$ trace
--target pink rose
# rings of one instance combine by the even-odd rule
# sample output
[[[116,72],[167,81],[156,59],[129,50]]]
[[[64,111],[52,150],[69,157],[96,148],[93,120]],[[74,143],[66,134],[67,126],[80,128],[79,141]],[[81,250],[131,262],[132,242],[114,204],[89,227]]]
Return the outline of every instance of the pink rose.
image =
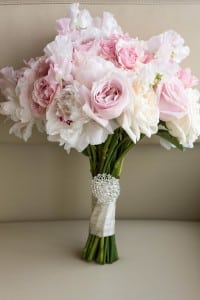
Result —
[[[107,59],[112,61],[116,61],[116,43],[119,38],[118,36],[114,35],[113,35],[108,38],[109,39],[103,40],[100,44],[101,50],[101,54]]]
[[[50,84],[50,82],[48,82],[47,78],[43,77],[35,81],[34,86],[34,88],[32,94],[33,101],[43,108],[46,108],[52,101],[58,86],[58,84],[52,83],[54,84]]]
[[[136,39],[132,39],[127,36],[124,36],[118,40],[116,44],[116,53],[117,61],[118,65],[124,69],[131,70],[133,70],[136,66],[137,62],[139,62],[143,63],[145,60],[144,45],[137,40]]]
[[[99,123],[103,126],[107,126],[107,120],[115,119],[115,118],[119,117],[124,110],[128,105],[130,101],[131,97],[131,89],[128,82],[127,78],[122,74],[118,72],[111,72],[101,79],[93,83],[90,94],[88,98],[86,96],[86,102],[83,108],[87,115]]]
[[[138,53],[137,52],[136,48],[133,47],[128,45],[125,45],[121,47],[120,46],[117,52],[117,58],[119,65],[125,69],[130,69],[128,70],[134,69],[136,63],[139,57]]]
[[[183,116],[187,114],[188,108],[188,98],[183,85],[181,81],[179,79],[175,78],[171,78],[170,80],[166,81],[161,81],[158,85],[157,90],[158,100],[158,104],[160,112],[160,119],[163,121],[170,121],[174,120],[174,118],[178,119],[183,117]]]
[[[123,69],[132,70],[134,69],[137,62],[138,61],[139,61],[143,62],[145,59],[144,55],[144,51],[137,41],[129,38],[129,37],[125,35],[123,36],[112,35],[109,39],[105,40],[103,40],[100,44],[101,50],[101,54],[107,59],[111,61],[118,67],[122,67]]]
[[[178,72],[178,75],[179,81],[180,79],[183,84],[185,88],[189,88],[197,84],[198,84],[198,79],[194,76],[191,74],[191,70],[188,68],[184,69],[180,69]]]

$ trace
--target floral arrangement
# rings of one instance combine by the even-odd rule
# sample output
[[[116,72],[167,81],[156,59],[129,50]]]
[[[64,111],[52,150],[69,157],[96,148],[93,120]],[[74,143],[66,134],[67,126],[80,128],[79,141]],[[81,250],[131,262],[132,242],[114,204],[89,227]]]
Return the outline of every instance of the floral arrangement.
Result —
[[[119,180],[123,163],[126,153],[144,137],[160,136],[161,144],[168,148],[175,147],[181,150],[193,147],[194,143],[200,134],[200,115],[199,92],[194,86],[199,82],[191,72],[189,68],[184,69],[180,65],[181,61],[189,55],[189,48],[185,46],[183,38],[177,33],[171,30],[152,37],[146,41],[131,37],[124,33],[112,15],[104,11],[102,18],[92,17],[88,10],[79,10],[79,4],[75,3],[69,6],[69,18],[62,18],[57,21],[57,34],[54,40],[45,46],[43,56],[28,61],[22,69],[15,70],[11,67],[6,67],[0,70],[0,88],[5,101],[0,103],[0,113],[11,119],[14,123],[9,132],[27,141],[31,135],[34,125],[40,131],[46,133],[49,141],[59,142],[69,154],[71,147],[89,157],[92,177],[92,200],[93,204],[90,221],[89,236],[82,255],[87,261],[94,260],[101,264],[114,262],[118,257],[115,236],[115,211],[116,201],[120,194]]]

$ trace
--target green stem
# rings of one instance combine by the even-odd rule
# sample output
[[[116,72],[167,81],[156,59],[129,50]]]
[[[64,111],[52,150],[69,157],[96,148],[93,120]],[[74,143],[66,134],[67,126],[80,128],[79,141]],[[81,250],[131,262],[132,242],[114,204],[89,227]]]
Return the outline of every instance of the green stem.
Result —
[[[111,175],[117,178],[119,178],[121,173],[122,168],[124,159],[126,155],[129,151],[135,144],[132,141],[121,154],[115,163]]]
[[[103,173],[104,162],[105,162],[107,155],[106,157],[108,149],[110,144],[112,140],[112,135],[109,135],[107,139],[103,148],[101,159],[101,163],[99,169],[99,173]]]
[[[99,237],[97,236],[93,236],[93,241],[91,247],[90,249],[89,247],[89,253],[87,259],[88,261],[92,261],[94,259],[96,252],[99,240]]]
[[[113,139],[110,145],[109,151],[107,157],[103,168],[102,173],[108,173],[106,174],[110,173],[109,170],[109,165],[111,161],[112,156],[114,153],[116,147],[118,143],[118,141],[115,137],[114,135],[113,138]]]
[[[90,244],[92,236],[90,235],[92,234],[89,234],[85,247],[83,249],[82,254],[82,258],[85,259],[86,259],[87,255],[88,248]]]
[[[104,255],[103,262],[105,265],[107,256],[108,248],[108,237],[105,237],[104,248]]]
[[[95,145],[90,145],[91,154],[92,160],[92,174],[95,175],[97,174],[95,174],[96,172],[96,159],[97,161],[96,153],[96,149]]]

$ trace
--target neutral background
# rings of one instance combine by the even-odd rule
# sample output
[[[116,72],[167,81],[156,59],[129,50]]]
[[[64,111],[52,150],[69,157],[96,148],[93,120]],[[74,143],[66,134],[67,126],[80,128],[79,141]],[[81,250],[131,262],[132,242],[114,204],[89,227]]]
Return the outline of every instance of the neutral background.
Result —
[[[0,221],[21,220],[43,220],[88,218],[90,210],[90,178],[88,159],[73,151],[69,156],[59,145],[47,142],[45,137],[35,133],[27,145],[8,133],[10,125],[5,119],[1,117],[0,128]],[[117,216],[121,218],[184,219],[200,220],[200,183],[200,147],[198,143],[195,148],[182,153],[176,150],[166,151],[159,144],[158,140],[154,139],[136,146],[127,157],[121,179],[121,195],[117,208]],[[81,7],[87,8],[95,15],[101,15],[104,10],[112,12],[125,32],[129,32],[133,36],[146,39],[165,30],[173,29],[179,32],[184,38],[191,50],[190,57],[184,62],[184,66],[190,66],[195,74],[200,78],[200,66],[199,62],[200,44],[199,39],[200,17],[200,1],[126,1],[121,4],[117,0],[110,5],[97,1],[91,1],[90,4],[82,4]],[[67,11],[67,4],[60,3],[65,1],[32,1],[0,1],[0,68],[10,64],[20,68],[23,64],[23,59],[42,55],[42,50],[46,43],[52,40],[55,35],[55,22],[57,18],[64,17]]]

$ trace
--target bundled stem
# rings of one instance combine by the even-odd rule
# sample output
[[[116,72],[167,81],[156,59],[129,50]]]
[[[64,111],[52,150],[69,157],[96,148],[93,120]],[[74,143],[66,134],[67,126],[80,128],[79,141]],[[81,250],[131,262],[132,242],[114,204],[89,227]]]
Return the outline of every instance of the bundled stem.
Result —
[[[93,177],[99,174],[109,174],[116,178],[120,178],[121,173],[124,159],[129,150],[134,146],[133,142],[122,128],[117,128],[113,134],[109,135],[105,142],[100,145],[90,145],[85,149],[83,153],[89,157],[90,163],[91,173]],[[115,237],[115,235],[100,237],[89,233],[89,235],[85,246],[83,249],[82,256],[84,260],[90,261],[95,260],[98,264],[112,263],[118,259],[118,255]]]

